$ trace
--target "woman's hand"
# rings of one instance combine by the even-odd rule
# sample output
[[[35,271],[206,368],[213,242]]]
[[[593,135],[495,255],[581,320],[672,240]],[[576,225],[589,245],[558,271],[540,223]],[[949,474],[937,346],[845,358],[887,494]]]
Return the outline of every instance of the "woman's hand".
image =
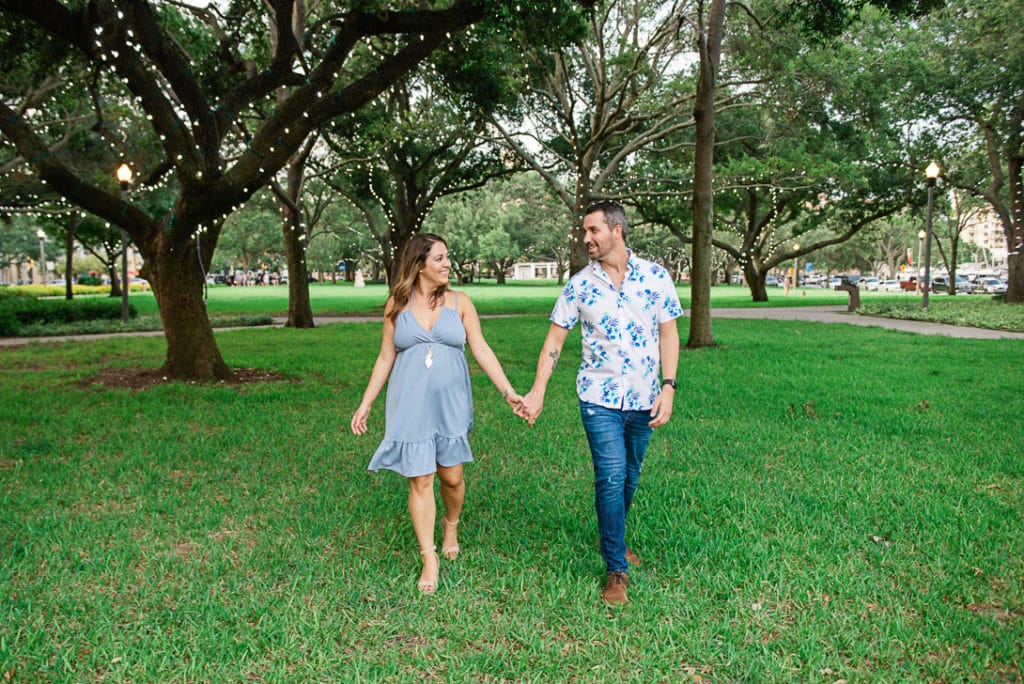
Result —
[[[351,429],[354,434],[359,435],[365,434],[367,431],[367,422],[370,412],[370,407],[361,405],[353,415],[351,421]]]
[[[523,401],[523,397],[514,391],[505,395],[505,399],[508,404],[516,415],[524,419],[529,419],[528,410]]]

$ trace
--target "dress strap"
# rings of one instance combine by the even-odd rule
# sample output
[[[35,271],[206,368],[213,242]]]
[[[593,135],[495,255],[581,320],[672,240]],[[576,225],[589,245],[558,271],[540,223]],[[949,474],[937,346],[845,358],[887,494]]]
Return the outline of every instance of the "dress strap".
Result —
[[[458,313],[459,309],[459,294],[461,294],[457,291],[454,291],[454,308],[457,313]]]

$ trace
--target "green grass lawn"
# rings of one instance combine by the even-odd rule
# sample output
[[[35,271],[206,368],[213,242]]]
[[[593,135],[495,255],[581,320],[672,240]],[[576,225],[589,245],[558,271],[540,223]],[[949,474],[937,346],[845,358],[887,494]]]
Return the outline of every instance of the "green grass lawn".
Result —
[[[455,286],[459,290],[469,293],[481,314],[532,313],[548,313],[562,288],[553,281],[529,282],[510,282],[499,286],[492,282]],[[381,314],[388,295],[387,285],[372,284],[357,289],[350,283],[310,284],[311,305],[316,316],[340,315]],[[284,286],[260,287],[240,287],[212,286],[207,289],[209,312],[220,314],[253,314],[286,315],[288,306],[288,289]],[[782,289],[770,288],[768,303],[751,303],[749,289],[738,286],[720,286],[711,289],[713,306],[732,307],[757,306],[793,306],[845,304],[848,294],[827,289],[805,288],[784,297]],[[141,314],[157,314],[156,302],[150,293],[132,293],[131,300]],[[689,286],[678,286],[677,290],[685,307],[689,306],[690,297]],[[883,298],[898,301],[905,298],[899,293],[877,294]]]
[[[598,601],[603,569],[597,548],[590,462],[572,389],[579,335],[571,336],[539,422],[532,430],[513,416],[475,366],[476,421],[459,560],[444,562],[438,594],[421,598],[415,590],[419,558],[406,511],[406,483],[392,473],[369,474],[364,468],[382,433],[383,396],[371,417],[371,434],[356,439],[347,429],[379,345],[380,325],[345,323],[308,330],[262,329],[218,333],[218,343],[230,365],[283,372],[289,381],[240,385],[165,384],[139,392],[107,388],[96,381],[108,369],[159,366],[165,351],[161,338],[130,338],[0,349],[0,668],[5,681],[141,682],[148,681],[742,681],[789,682],[1020,681],[1024,643],[1024,463],[1022,341],[949,339],[850,326],[722,319],[714,325],[719,348],[683,353],[674,418],[654,436],[631,521],[629,540],[646,562],[632,573],[631,606],[612,611]],[[484,320],[484,331],[517,388],[528,387],[546,323],[540,315]]]
[[[929,309],[922,311],[920,297],[912,293],[861,292],[861,313],[1024,332],[1024,307],[1002,304],[990,296],[964,295],[953,297],[938,294],[932,298]],[[253,287],[210,286],[207,290],[207,308],[214,327],[229,327],[267,324],[270,317],[288,315],[288,290],[287,286]],[[546,282],[510,282],[504,285],[485,283],[457,287],[470,295],[482,315],[548,314],[561,289],[554,281]],[[374,284],[359,289],[348,283],[310,285],[311,304],[315,317],[381,315],[388,293],[386,285]],[[747,287],[721,285],[711,289],[712,306],[716,308],[767,308],[785,306],[843,306],[849,297],[845,292],[816,288],[800,288],[786,296],[781,288],[768,288],[769,302],[752,302]],[[162,329],[156,302],[151,292],[132,292],[131,302],[140,315],[124,326],[119,320],[88,321],[63,325],[27,325],[20,334],[26,336],[62,335]],[[678,290],[684,309],[690,309],[690,291],[688,286],[678,286]]]

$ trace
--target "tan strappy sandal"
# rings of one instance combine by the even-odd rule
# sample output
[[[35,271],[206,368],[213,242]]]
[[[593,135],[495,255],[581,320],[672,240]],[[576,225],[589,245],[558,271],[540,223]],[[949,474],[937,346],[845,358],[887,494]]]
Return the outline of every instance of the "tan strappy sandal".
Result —
[[[456,559],[460,552],[460,546],[456,543],[455,545],[442,547],[441,552],[448,560],[452,560]],[[442,525],[446,528],[449,526],[456,529],[460,520],[453,521],[449,521],[446,517],[442,516]]]
[[[435,576],[435,579],[430,581],[422,580],[418,582],[417,589],[424,594],[432,594],[437,590],[438,581]],[[422,556],[433,555],[435,559],[435,562],[438,575],[440,570],[440,560],[436,552],[436,546],[433,546],[428,549],[421,549],[420,554]]]

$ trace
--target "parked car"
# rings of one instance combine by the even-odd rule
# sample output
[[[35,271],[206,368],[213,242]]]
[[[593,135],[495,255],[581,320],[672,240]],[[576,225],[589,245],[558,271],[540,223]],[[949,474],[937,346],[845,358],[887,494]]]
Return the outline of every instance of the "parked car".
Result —
[[[879,282],[876,291],[897,292],[902,290],[902,288],[899,280],[884,280]]]
[[[949,290],[949,278],[946,276],[936,276],[931,280],[932,291],[936,293],[947,293]],[[955,291],[958,293],[970,293],[972,290],[972,286],[969,280],[964,276],[956,276],[955,285]]]
[[[860,279],[858,286],[862,289],[870,291],[875,291],[879,289],[879,285],[882,281],[880,279],[873,277],[868,277]]]
[[[779,286],[779,281],[776,276],[767,275],[765,279],[765,286]]]
[[[993,294],[1003,293],[1007,292],[1008,283],[997,278],[987,277],[978,280],[974,287],[974,291],[982,293]]]
[[[900,287],[903,291],[916,292],[923,291],[918,282],[916,276],[912,276],[908,279],[899,281]]]
[[[945,293],[948,292],[948,286],[949,282],[947,277],[941,276],[936,276],[931,279],[931,288],[933,292]]]

